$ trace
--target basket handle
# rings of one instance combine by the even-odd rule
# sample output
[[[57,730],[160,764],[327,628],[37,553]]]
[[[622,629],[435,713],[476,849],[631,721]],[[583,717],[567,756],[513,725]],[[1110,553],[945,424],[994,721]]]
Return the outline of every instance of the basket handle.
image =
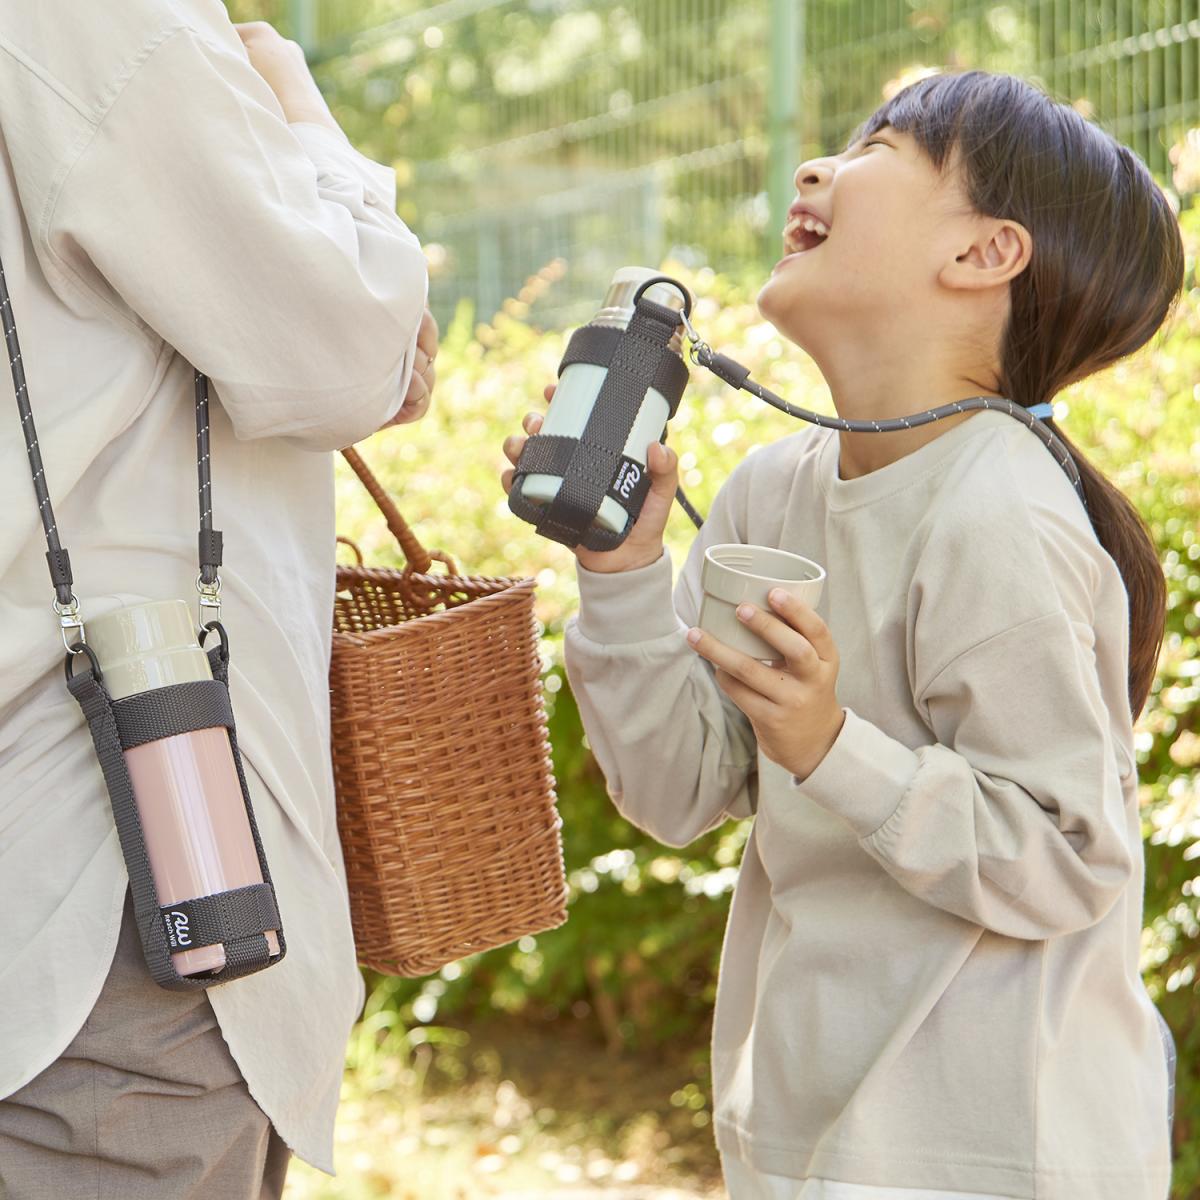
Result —
[[[345,447],[341,452],[380,510],[388,527],[399,543],[407,564],[407,570],[420,574],[427,574],[433,561],[441,561],[447,568],[450,575],[457,575],[458,571],[452,559],[442,554],[428,551],[417,538],[394,503],[369,469],[354,447]]]

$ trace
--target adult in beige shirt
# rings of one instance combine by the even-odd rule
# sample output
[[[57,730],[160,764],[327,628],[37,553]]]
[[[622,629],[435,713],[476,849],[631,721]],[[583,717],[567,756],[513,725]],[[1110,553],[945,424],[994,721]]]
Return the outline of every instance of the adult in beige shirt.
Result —
[[[284,963],[198,995],[168,992],[151,985],[123,912],[128,882],[103,781],[82,715],[66,690],[41,530],[12,388],[0,403],[0,1037],[0,1195],[18,1200],[98,1194],[141,1198],[278,1196],[289,1152],[328,1172],[346,1037],[362,1002],[335,818],[329,751],[327,670],[333,598],[333,450],[424,412],[435,344],[424,321],[427,276],[418,241],[395,214],[395,173],[357,153],[331,118],[296,49],[261,26],[234,28],[219,0],[124,0],[119,6],[42,0],[0,7],[0,247],[50,490],[85,621],[120,604],[193,596],[197,571],[192,367],[211,377],[215,524],[225,532],[224,618],[232,644],[231,687],[249,785],[289,942]]]

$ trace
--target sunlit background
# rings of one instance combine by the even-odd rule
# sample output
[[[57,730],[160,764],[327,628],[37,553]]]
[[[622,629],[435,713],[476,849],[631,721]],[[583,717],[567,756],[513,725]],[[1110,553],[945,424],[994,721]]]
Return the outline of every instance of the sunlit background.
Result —
[[[384,0],[227,0],[234,20],[267,19],[302,45],[337,118],[360,151],[396,169],[399,211],[424,243],[443,340],[435,405],[424,422],[378,435],[362,449],[427,546],[448,550],[469,573],[535,576],[572,913],[567,926],[410,981],[368,974],[369,1006],[350,1043],[334,1181],[296,1164],[287,1200],[474,1197],[691,1199],[724,1196],[712,1136],[707,1048],[720,941],[747,827],[732,822],[681,851],[666,849],[621,820],[607,799],[561,668],[561,631],[574,606],[573,556],[511,516],[500,483],[502,444],[554,377],[568,328],[589,318],[619,265],[669,266],[692,286],[706,339],[742,359],[764,383],[814,409],[832,411],[822,377],[757,314],[753,296],[774,261],[799,159],[835,150],[883,98],[926,71],[976,67],[1020,73],[1095,120],[1143,156],[1179,212],[1189,252],[1186,297],[1167,327],[1139,354],[1057,397],[1055,416],[1136,504],[1157,540],[1171,594],[1159,679],[1136,730],[1147,863],[1143,971],[1180,1045],[1174,1200],[1200,1200],[1200,1022],[1197,1007],[1197,861],[1200,857],[1200,297],[1195,271],[1200,228],[1200,11],[1195,0],[1033,0],[1009,4],[940,0],[454,0],[430,6]],[[790,419],[696,375],[670,428],[688,493],[703,513],[732,467],[756,446],[795,431]],[[339,522],[374,564],[400,564],[398,549],[352,475],[339,476]],[[676,509],[667,546],[678,567],[695,529]]]

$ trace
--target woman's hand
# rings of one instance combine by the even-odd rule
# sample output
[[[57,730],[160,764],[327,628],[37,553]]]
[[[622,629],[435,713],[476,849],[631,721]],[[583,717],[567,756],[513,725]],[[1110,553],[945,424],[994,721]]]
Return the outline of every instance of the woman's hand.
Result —
[[[687,639],[696,651],[714,665],[717,683],[751,721],[760,748],[769,759],[803,780],[816,769],[836,740],[846,717],[835,695],[840,656],[827,625],[810,606],[777,588],[768,596],[776,616],[746,603],[738,608],[739,619],[779,653],[780,662],[770,667],[732,648],[699,629],[690,629]]]
[[[439,349],[439,331],[435,318],[426,307],[418,332],[413,369],[404,403],[394,417],[380,428],[387,428],[414,422],[425,416],[431,400],[436,378],[434,363]]]
[[[677,488],[678,460],[674,452],[657,441],[648,446],[648,465],[651,476],[651,487],[645,498],[638,519],[622,544],[612,551],[592,551],[579,546],[573,548],[578,561],[586,570],[602,573],[609,573],[633,570],[657,562],[663,553],[663,535]],[[503,442],[504,453],[514,467],[528,438],[513,434]],[[542,414],[528,413],[522,422],[526,435],[536,434],[543,424]],[[510,492],[516,470],[510,469],[502,472],[501,481],[506,494]],[[556,385],[548,385],[544,392],[547,402],[552,400]]]
[[[276,96],[288,122],[311,122],[324,125],[345,136],[332,114],[308,68],[303,48],[298,43],[284,38],[267,22],[257,21],[233,25],[245,47],[250,63],[263,78]]]

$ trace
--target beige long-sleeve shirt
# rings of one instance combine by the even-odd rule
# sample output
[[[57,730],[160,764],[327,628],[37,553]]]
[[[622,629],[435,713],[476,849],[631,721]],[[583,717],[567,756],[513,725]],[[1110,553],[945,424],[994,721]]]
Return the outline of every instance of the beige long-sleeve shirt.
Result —
[[[748,456],[725,483],[673,589],[670,558],[623,575],[578,571],[581,608],[566,630],[565,662],[591,744],[618,809],[663,842],[680,847],[729,817],[755,816],[735,888],[721,963],[712,1043],[717,1146],[769,1175],[1054,1200],[1163,1200],[1168,1190],[1167,1069],[1155,1012],[1138,972],[1144,878],[1132,727],[1127,701],[1127,599],[1117,567],[1097,541],[1068,478],[1037,438],[1005,413],[982,410],[905,457],[857,479],[840,479],[838,433],[810,426]],[[818,608],[840,651],[837,693],[846,723],[828,755],[802,783],[759,752],[751,726],[683,636],[698,619],[702,550],[719,541],[778,546],[822,562],[829,574]]]
[[[214,517],[225,538],[222,600],[232,648],[231,693],[253,802],[275,883],[289,950],[282,964],[208,993],[225,1037],[253,1095],[298,1156],[331,1171],[332,1130],[348,1032],[362,1004],[335,820],[328,746],[328,665],[334,582],[333,450],[372,433],[399,409],[407,384],[428,281],[420,246],[395,213],[395,173],[359,155],[339,133],[315,124],[289,125],[218,0],[124,0],[119,4],[40,0],[0,7],[0,242],[47,478],[85,621],[121,603],[178,597],[195,604],[197,508],[192,364],[211,378]],[[43,538],[8,372],[0,385],[0,881],[0,1097],[13,1092],[54,1059],[79,1030],[100,990],[116,945],[126,875],[106,791],[81,713],[65,688]]]

